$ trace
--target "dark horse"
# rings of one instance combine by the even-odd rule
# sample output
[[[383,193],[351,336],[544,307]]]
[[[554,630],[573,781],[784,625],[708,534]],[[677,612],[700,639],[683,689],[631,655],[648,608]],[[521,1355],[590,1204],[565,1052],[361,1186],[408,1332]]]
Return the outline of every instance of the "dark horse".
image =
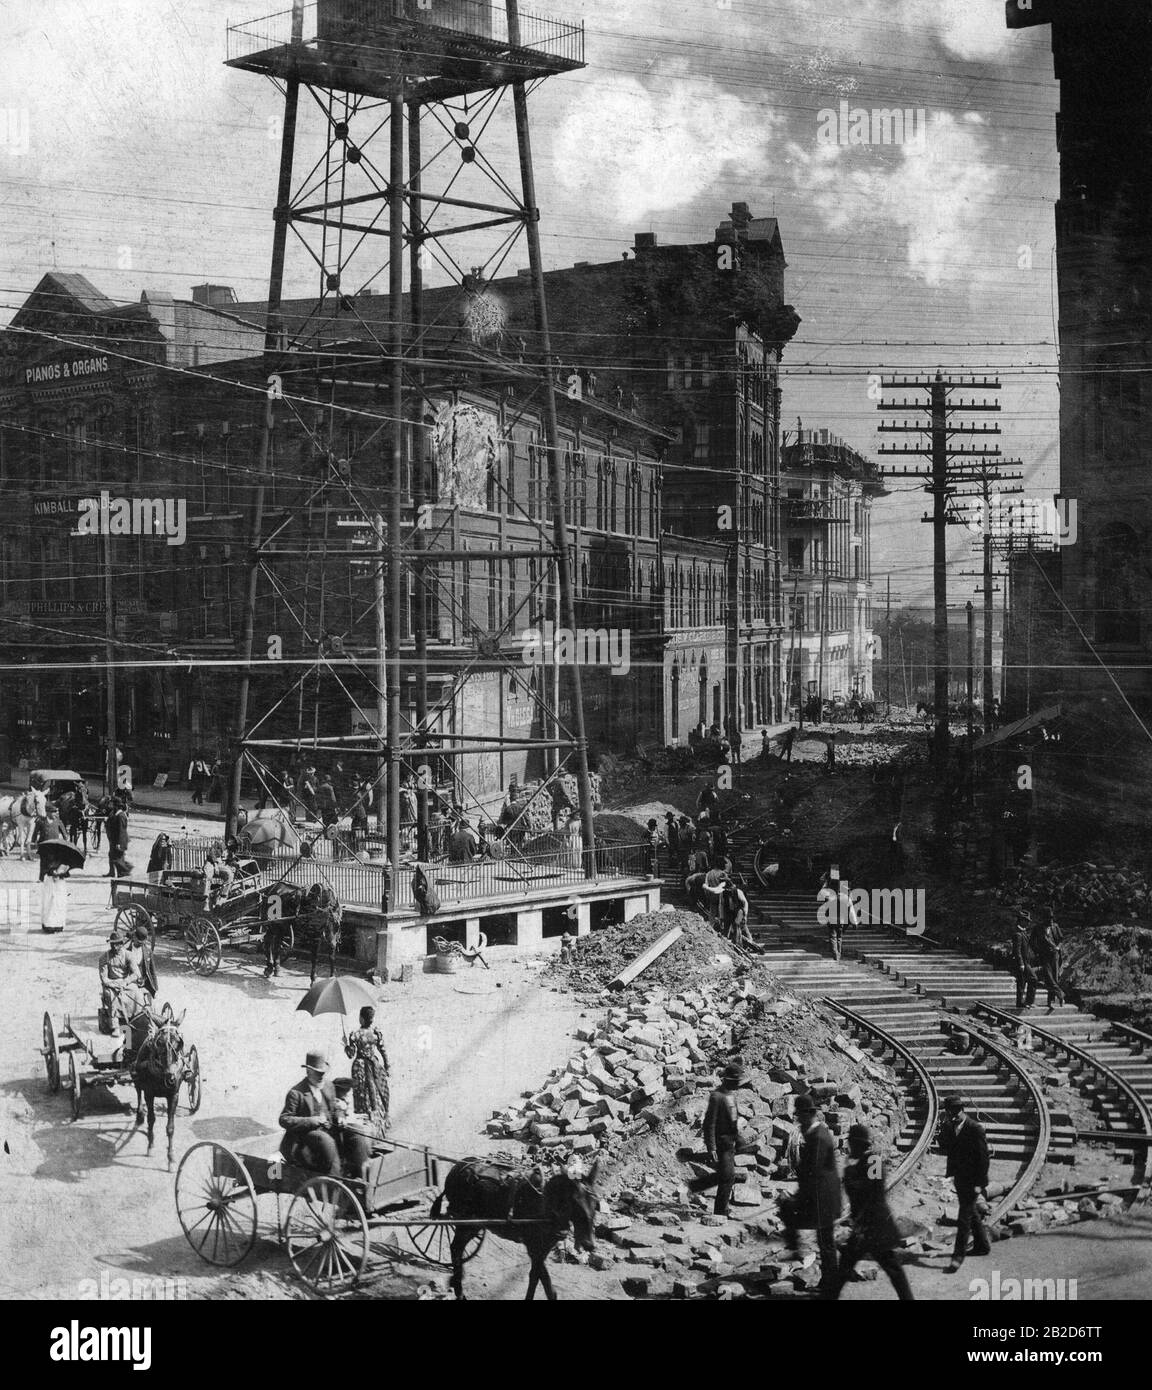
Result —
[[[166,1108],[167,1160],[169,1169],[173,1166],[175,1122],[179,1093],[187,1072],[187,1057],[184,1041],[179,1029],[184,1017],[183,1011],[178,1018],[149,1012],[147,1016],[147,1034],[136,1050],[132,1068],[132,1079],[137,1091],[136,1126],[143,1126],[147,1103],[147,1142],[149,1154],[153,1149],[155,1118],[155,1101],[158,1095],[164,1097]],[[135,1038],[136,1020],[131,1024]]]
[[[453,1166],[430,1213],[434,1220],[443,1212],[448,1219],[483,1220],[493,1235],[525,1247],[531,1263],[526,1300],[533,1300],[538,1282],[549,1300],[557,1299],[546,1265],[548,1254],[571,1226],[577,1248],[590,1251],[594,1248],[593,1230],[597,1201],[595,1193],[598,1159],[586,1175],[574,1165],[545,1179],[539,1167],[528,1173],[505,1169],[479,1158],[468,1158]],[[455,1229],[451,1244],[452,1266],[451,1286],[458,1299],[463,1299],[463,1251],[475,1236],[477,1227],[465,1226]]]
[[[57,813],[61,824],[73,846],[82,840],[85,854],[88,850],[86,804],[75,791],[66,791],[59,797],[57,805]]]
[[[308,890],[282,887],[268,897],[278,899],[280,909],[273,915],[265,903],[265,976],[278,975],[287,940],[289,927],[295,924],[299,931],[302,942],[306,940],[310,951],[310,983],[314,983],[321,952],[327,957],[330,977],[335,975],[336,954],[340,938],[342,914],[338,900],[330,887],[315,882]]]

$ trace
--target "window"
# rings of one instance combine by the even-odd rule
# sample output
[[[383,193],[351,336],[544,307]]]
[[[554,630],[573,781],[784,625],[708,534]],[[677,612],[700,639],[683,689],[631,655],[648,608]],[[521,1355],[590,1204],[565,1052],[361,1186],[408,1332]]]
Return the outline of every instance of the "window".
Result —
[[[698,462],[705,462],[709,459],[710,443],[710,426],[708,422],[696,422],[695,431],[693,457]]]
[[[506,622],[510,625],[515,623],[517,619],[517,562],[514,558],[507,562],[507,589]]]
[[[618,507],[617,486],[618,478],[616,461],[613,459],[608,461],[607,482],[609,493],[609,517],[607,529],[615,532],[618,528]]]
[[[513,515],[516,510],[515,490],[516,472],[516,447],[514,439],[509,439],[505,446],[505,464],[504,489],[507,515]]]

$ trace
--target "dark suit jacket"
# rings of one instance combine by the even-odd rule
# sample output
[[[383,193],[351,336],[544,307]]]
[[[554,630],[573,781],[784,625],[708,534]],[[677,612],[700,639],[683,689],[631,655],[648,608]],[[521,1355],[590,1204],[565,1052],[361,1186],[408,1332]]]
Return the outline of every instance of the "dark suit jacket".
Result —
[[[900,1243],[900,1233],[888,1203],[885,1187],[885,1168],[875,1154],[869,1153],[858,1159],[849,1159],[844,1169],[843,1186],[849,1201],[854,1232],[867,1248],[876,1252],[883,1252],[894,1248]]]
[[[965,1117],[963,1124],[957,1133],[951,1123],[946,1123],[941,1133],[941,1146],[947,1158],[946,1176],[954,1178],[959,1183],[980,1188],[987,1185],[989,1174],[989,1154],[985,1132],[982,1126],[971,1118]]]
[[[737,1138],[739,1115],[738,1105],[734,1091],[718,1087],[710,1095],[707,1109],[703,1124],[703,1136],[708,1152],[715,1152],[722,1142],[734,1146]]]
[[[316,1120],[322,1120],[324,1127],[331,1127],[334,1117],[335,1092],[331,1082],[325,1081],[321,1087],[322,1100],[318,1103],[306,1078],[291,1087],[285,1098],[284,1107],[279,1119],[280,1127],[286,1131],[280,1146],[281,1153],[287,1157],[292,1157],[297,1143],[316,1127]]]
[[[829,1130],[823,1123],[817,1122],[803,1135],[797,1167],[799,1185],[798,1196],[801,1210],[815,1228],[832,1225],[841,1214],[843,1197],[836,1157],[836,1146]]]

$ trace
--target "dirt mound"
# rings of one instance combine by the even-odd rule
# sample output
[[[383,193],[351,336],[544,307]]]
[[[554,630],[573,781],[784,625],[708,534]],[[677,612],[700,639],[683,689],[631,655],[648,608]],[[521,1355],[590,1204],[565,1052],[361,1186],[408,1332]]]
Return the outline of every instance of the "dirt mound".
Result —
[[[629,922],[578,939],[575,965],[556,968],[567,974],[569,984],[578,989],[603,990],[619,972],[665,933],[678,925],[684,934],[643,973],[638,983],[646,987],[680,988],[693,981],[732,972],[733,960],[721,938],[697,913],[682,910],[665,909],[642,914]]]
[[[1086,929],[1068,942],[1066,952],[1067,965],[1082,996],[1146,996],[1152,1007],[1152,930],[1130,924],[1116,924]]]

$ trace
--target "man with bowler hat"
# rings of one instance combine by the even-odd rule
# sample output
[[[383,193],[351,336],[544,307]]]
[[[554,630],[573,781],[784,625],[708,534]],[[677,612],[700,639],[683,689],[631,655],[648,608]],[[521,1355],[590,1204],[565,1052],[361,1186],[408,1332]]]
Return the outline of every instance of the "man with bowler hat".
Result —
[[[940,1146],[947,1159],[946,1176],[952,1177],[959,1202],[955,1243],[952,1261],[948,1268],[949,1273],[958,1272],[967,1253],[982,1256],[990,1253],[990,1238],[984,1222],[989,1174],[989,1153],[985,1131],[981,1125],[966,1115],[964,1099],[954,1093],[944,1100],[945,1118],[940,1131]],[[973,1241],[971,1251],[967,1248],[970,1234]]]
[[[367,1137],[341,1125],[348,1103],[338,1100],[334,1086],[326,1078],[329,1067],[328,1055],[322,1051],[310,1051],[304,1064],[306,1076],[287,1092],[279,1123],[285,1134],[280,1146],[280,1153],[290,1161],[323,1174],[340,1175],[343,1158],[343,1172],[348,1176],[359,1178],[371,1156],[371,1145]]]
[[[820,1262],[820,1290],[830,1292],[836,1287],[837,1257],[833,1228],[841,1213],[843,1198],[836,1158],[836,1147],[830,1131],[820,1119],[815,1100],[809,1093],[796,1097],[795,1117],[799,1126],[801,1139],[796,1165],[798,1192],[785,1218],[791,1243],[796,1244],[795,1233],[800,1229],[815,1229]]]
[[[837,1299],[860,1258],[872,1258],[888,1276],[900,1301],[914,1301],[907,1277],[895,1253],[901,1239],[900,1232],[889,1206],[886,1194],[886,1173],[883,1159],[873,1150],[871,1133],[867,1125],[855,1124],[848,1131],[848,1160],[843,1171],[843,1188],[849,1199],[852,1231],[849,1239],[840,1252],[839,1266],[831,1297]]]
[[[711,1092],[703,1124],[703,1137],[709,1160],[716,1165],[715,1178],[699,1179],[689,1186],[698,1191],[716,1182],[717,1186],[714,1208],[715,1215],[727,1215],[736,1177],[735,1157],[740,1111],[735,1093],[745,1079],[745,1070],[741,1062],[735,1061],[725,1066],[718,1087]]]

